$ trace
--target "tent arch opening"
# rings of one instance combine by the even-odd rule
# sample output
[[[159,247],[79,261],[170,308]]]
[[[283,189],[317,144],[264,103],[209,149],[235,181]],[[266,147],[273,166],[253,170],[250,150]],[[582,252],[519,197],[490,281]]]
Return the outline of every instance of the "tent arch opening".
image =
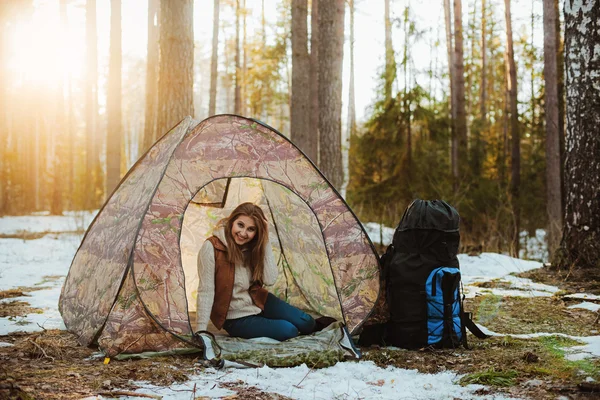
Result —
[[[184,214],[180,242],[190,323],[194,327],[198,281],[197,254],[204,241],[212,235],[213,229],[221,219],[227,217],[236,206],[245,202],[252,202],[262,208],[269,223],[270,242],[278,268],[278,279],[272,287],[268,287],[269,291],[278,297],[316,317],[327,316],[345,322],[344,315],[321,228],[315,214],[303,199],[286,186],[266,179],[242,177],[217,179],[200,188],[189,204]]]

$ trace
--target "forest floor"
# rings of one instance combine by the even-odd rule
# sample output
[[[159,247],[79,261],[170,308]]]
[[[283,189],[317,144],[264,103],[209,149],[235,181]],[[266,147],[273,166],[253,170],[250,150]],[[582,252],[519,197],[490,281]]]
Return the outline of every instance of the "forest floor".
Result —
[[[415,351],[373,347],[363,349],[363,360],[371,360],[381,367],[394,366],[426,373],[453,371],[462,375],[461,383],[478,383],[486,386],[476,393],[482,395],[497,393],[518,398],[545,399],[585,399],[598,398],[600,391],[600,362],[597,358],[569,360],[564,349],[581,344],[570,338],[555,335],[524,338],[503,335],[482,340],[469,335],[469,349],[441,350],[426,349]],[[79,346],[74,336],[66,331],[53,329],[30,333],[18,332],[0,336],[0,343],[9,344],[0,348],[0,398],[23,399],[53,398],[78,399],[93,396],[97,398],[112,398],[120,396],[153,397],[132,392],[138,387],[135,382],[145,381],[158,386],[167,386],[184,381],[202,370],[191,356],[182,356],[141,360],[115,361],[105,364],[94,349]],[[474,312],[474,319],[492,331],[500,331],[504,334],[534,334],[538,332],[552,332],[574,336],[598,336],[600,329],[598,314],[588,310],[568,307],[575,300],[569,300],[568,294],[594,289],[587,283],[577,283],[551,270],[546,268],[527,273],[528,277],[556,285],[562,290],[552,297],[504,297],[491,294],[465,300],[465,309]],[[282,399],[288,398],[275,393],[269,393],[242,383],[226,383],[227,388],[237,393],[227,398]],[[14,318],[36,312],[24,301],[0,301],[0,316]],[[20,288],[0,292],[0,299],[19,297],[37,288]],[[190,398],[200,398],[190,391]],[[490,287],[496,285],[493,281],[485,284]]]

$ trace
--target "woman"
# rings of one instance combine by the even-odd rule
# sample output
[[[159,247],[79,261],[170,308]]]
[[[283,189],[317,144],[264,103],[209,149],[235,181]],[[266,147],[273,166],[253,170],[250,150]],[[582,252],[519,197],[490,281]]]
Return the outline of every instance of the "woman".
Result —
[[[205,241],[198,255],[198,265],[199,281],[197,303],[197,331],[206,330],[209,318],[218,329],[224,328],[230,335],[243,338],[268,337],[281,341],[312,332],[315,324],[314,319],[309,315],[279,299],[264,288],[262,284],[271,285],[275,283],[278,271],[269,241],[267,221],[261,208],[251,203],[242,203],[229,216],[219,222],[211,237]]]

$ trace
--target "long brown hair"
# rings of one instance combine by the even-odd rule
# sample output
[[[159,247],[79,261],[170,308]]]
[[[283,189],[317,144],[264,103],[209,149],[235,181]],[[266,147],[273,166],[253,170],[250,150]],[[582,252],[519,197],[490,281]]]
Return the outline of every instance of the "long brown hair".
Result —
[[[241,263],[250,268],[252,273],[252,281],[263,283],[264,263],[266,247],[269,243],[268,230],[268,222],[261,208],[253,203],[247,202],[237,206],[228,217],[220,221],[218,224],[224,226],[225,236],[227,242],[228,254],[228,259],[232,264]],[[235,241],[231,233],[233,224],[240,216],[246,216],[252,218],[256,227],[256,233],[253,239],[243,247],[238,245]]]

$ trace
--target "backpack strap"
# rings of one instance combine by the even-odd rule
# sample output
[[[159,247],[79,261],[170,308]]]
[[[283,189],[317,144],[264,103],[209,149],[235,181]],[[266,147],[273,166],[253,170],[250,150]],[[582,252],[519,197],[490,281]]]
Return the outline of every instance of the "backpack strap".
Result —
[[[483,339],[489,338],[490,336],[486,334],[473,322],[472,317],[472,313],[470,312],[463,312],[461,316],[462,321],[463,325],[464,326],[469,329],[470,332],[477,337]]]

